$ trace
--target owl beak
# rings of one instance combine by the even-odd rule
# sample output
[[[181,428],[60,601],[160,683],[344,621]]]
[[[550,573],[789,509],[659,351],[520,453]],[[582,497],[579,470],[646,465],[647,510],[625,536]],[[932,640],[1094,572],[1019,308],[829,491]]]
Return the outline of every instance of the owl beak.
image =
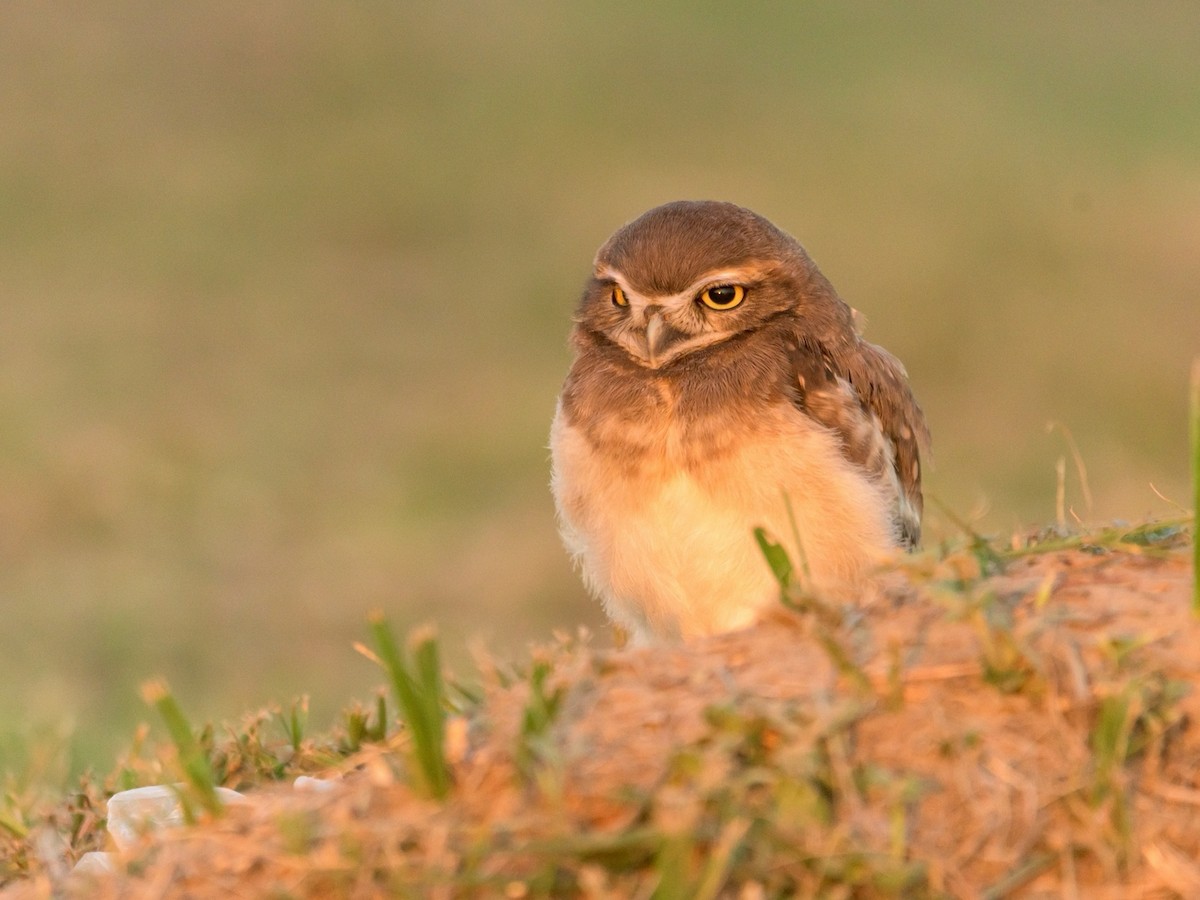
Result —
[[[644,333],[645,358],[651,368],[656,368],[667,361],[668,351],[682,337],[681,333],[665,321],[660,313],[654,312],[648,316]]]

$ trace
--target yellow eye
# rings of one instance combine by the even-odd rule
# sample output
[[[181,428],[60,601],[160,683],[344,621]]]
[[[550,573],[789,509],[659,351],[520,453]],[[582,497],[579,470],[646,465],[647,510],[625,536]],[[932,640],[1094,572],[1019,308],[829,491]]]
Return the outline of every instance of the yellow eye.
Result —
[[[745,294],[744,288],[740,285],[716,285],[705,289],[700,295],[699,298],[703,304],[714,310],[726,310],[733,309],[741,303]]]
[[[621,288],[617,286],[613,286],[611,293],[611,300],[614,306],[621,307],[627,307],[629,302]]]

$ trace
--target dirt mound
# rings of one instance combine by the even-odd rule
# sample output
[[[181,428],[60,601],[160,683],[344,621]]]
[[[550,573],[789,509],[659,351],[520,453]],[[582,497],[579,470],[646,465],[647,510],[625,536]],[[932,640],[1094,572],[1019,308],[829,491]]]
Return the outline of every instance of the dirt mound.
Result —
[[[354,758],[326,791],[264,789],[217,821],[156,837],[116,876],[73,886],[86,896],[380,896],[777,897],[781,896],[1200,897],[1200,696],[1200,626],[1190,612],[1191,569],[1179,536],[1168,532],[1154,542],[1116,541],[1000,559],[986,548],[915,560],[883,597],[864,610],[837,611],[814,604],[778,614],[754,629],[672,649],[600,650],[567,639],[537,652],[522,672],[491,669],[483,697],[449,725],[448,749],[454,786],[447,800],[437,802],[410,785],[403,738]],[[27,883],[18,896],[46,890]]]

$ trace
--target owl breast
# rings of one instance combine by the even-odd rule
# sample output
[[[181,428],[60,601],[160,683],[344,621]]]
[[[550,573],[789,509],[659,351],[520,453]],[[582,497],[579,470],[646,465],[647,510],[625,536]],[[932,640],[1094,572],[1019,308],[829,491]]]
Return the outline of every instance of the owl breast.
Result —
[[[770,401],[742,393],[697,397],[681,394],[679,384],[661,380],[645,382],[615,402],[580,391],[563,393],[552,428],[552,484],[564,540],[593,592],[602,599],[610,616],[638,641],[687,639],[747,626],[780,597],[778,588],[753,535],[760,526],[786,547],[798,568],[803,560],[814,589],[843,596],[858,589],[871,569],[892,551],[894,538],[885,491],[844,456],[837,438],[782,397]]]

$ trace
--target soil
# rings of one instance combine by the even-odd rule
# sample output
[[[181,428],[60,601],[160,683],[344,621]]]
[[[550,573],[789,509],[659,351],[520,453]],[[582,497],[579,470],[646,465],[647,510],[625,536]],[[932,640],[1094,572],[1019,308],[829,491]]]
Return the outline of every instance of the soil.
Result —
[[[448,799],[437,802],[409,784],[403,739],[363,752],[331,775],[327,790],[266,787],[216,821],[156,836],[114,878],[59,883],[58,890],[100,897],[352,896],[648,896],[670,884],[691,884],[680,896],[1200,897],[1200,625],[1191,611],[1190,554],[1179,539],[1163,546],[1087,545],[1014,557],[993,575],[986,553],[917,558],[865,609],[780,611],[752,629],[678,647],[602,650],[574,637],[534,651],[528,672],[540,663],[549,673],[543,686],[485,661],[487,690],[478,708],[448,724],[447,750],[455,784]],[[53,886],[46,878],[13,888],[5,897],[45,896]],[[546,699],[551,711],[544,730],[530,724],[529,711]],[[784,802],[797,784],[821,788]],[[668,866],[672,846],[685,846],[679,866]],[[830,868],[833,859],[854,859],[856,867]]]

